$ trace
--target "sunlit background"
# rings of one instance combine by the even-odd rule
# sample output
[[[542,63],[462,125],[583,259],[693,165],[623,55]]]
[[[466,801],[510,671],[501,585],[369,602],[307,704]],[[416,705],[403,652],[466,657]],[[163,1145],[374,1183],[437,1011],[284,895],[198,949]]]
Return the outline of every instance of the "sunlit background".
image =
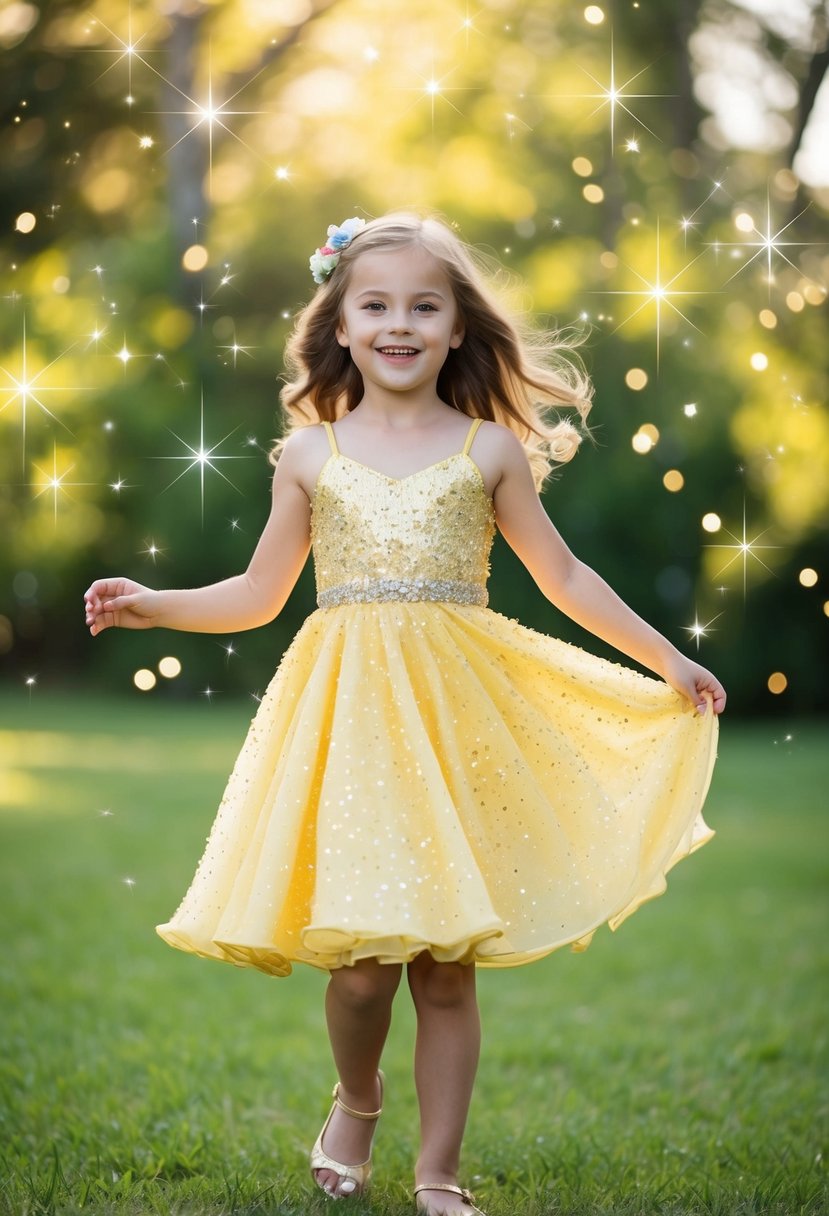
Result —
[[[503,286],[513,303],[547,322],[590,329],[584,356],[596,384],[596,445],[586,444],[545,493],[547,509],[571,546],[670,639],[723,676],[737,712],[782,715],[827,707],[829,472],[826,295],[829,272],[829,102],[826,7],[811,0],[574,5],[543,0],[378,5],[371,0],[190,0],[12,3],[0,9],[2,269],[0,316],[0,662],[25,706],[45,687],[90,687],[163,698],[260,697],[288,640],[315,602],[309,569],[284,614],[268,628],[236,637],[112,632],[91,640],[83,626],[82,591],[95,576],[125,574],[154,587],[202,585],[244,570],[268,513],[282,348],[294,314],[313,289],[307,261],[330,223],[406,205],[440,212],[518,277]],[[554,613],[503,546],[494,559],[492,607],[605,654],[611,652]]]

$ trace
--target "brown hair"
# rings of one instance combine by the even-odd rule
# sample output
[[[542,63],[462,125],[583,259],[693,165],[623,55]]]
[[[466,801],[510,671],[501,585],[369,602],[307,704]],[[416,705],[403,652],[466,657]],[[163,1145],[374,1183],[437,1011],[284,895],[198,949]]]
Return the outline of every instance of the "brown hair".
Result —
[[[286,432],[268,455],[274,465],[289,434],[300,425],[337,419],[357,406],[363,395],[363,380],[348,351],[334,339],[353,262],[364,252],[418,245],[434,256],[448,276],[465,336],[459,348],[450,350],[437,379],[437,396],[461,413],[502,423],[518,435],[526,449],[536,485],[540,489],[553,464],[571,460],[585,432],[593,389],[579,359],[571,354],[584,339],[580,334],[538,330],[507,311],[495,295],[494,286],[506,272],[465,243],[442,221],[409,213],[393,213],[369,222],[342,252],[337,267],[299,314],[285,351],[286,382],[279,396],[289,421]],[[579,414],[581,432],[570,420],[548,419],[550,408],[570,406]]]

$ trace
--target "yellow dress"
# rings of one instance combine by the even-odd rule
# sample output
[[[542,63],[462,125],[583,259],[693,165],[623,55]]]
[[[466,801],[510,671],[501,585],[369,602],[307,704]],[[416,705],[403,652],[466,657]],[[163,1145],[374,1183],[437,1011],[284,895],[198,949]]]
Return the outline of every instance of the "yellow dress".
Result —
[[[666,871],[713,835],[700,815],[716,755],[717,719],[710,706],[704,717],[667,684],[523,626],[485,607],[495,513],[470,450],[478,422],[472,424],[463,451],[405,478],[393,479],[340,454],[327,423],[331,453],[320,474],[312,503],[312,537],[319,605],[298,632],[262,698],[234,766],[194,880],[173,918],[156,930],[169,945],[284,977],[296,960],[329,970],[367,958],[400,964],[427,950],[435,959],[499,967],[528,963],[566,944],[582,950],[605,921],[614,928],[644,901],[664,891]]]

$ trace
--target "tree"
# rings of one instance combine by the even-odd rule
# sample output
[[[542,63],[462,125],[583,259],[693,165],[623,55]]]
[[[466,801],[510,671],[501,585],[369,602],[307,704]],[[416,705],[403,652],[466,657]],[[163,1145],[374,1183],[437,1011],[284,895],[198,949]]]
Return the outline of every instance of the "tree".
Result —
[[[21,3],[1,26],[2,159],[13,168],[0,184],[8,272],[0,316],[0,528],[9,539],[0,558],[8,671],[87,672],[110,687],[171,642],[163,637],[123,639],[116,654],[83,638],[79,591],[98,573],[120,569],[152,585],[200,585],[243,569],[268,510],[270,470],[264,455],[278,431],[280,352],[294,312],[311,290],[306,261],[330,222],[414,203],[451,215],[467,238],[490,249],[528,285],[516,298],[545,321],[566,324],[584,314],[593,328],[587,354],[597,385],[596,437],[546,493],[549,509],[574,547],[661,629],[721,670],[739,704],[772,709],[764,681],[775,666],[789,673],[790,699],[802,707],[826,703],[813,657],[826,647],[820,587],[798,581],[825,541],[829,464],[824,344],[826,188],[805,186],[797,174],[825,62],[826,8],[801,0],[808,23],[781,28],[722,0],[647,5],[592,25],[579,10],[531,0],[467,7],[428,0],[379,25],[370,0],[295,0],[254,10],[237,2],[148,4],[101,0],[91,8],[60,0],[40,11]],[[176,638],[186,671],[176,688],[255,688],[313,600],[308,572],[293,604],[268,632],[241,640],[232,662],[214,639]],[[711,47],[742,45],[747,59],[782,80],[769,113],[774,149],[727,147],[716,82],[724,77]],[[549,629],[549,608],[502,553],[495,605]],[[764,663],[746,663],[739,639],[747,632]],[[716,512],[724,524],[718,535],[701,530],[700,519]],[[658,435],[645,452],[630,446],[635,435]],[[693,620],[714,623],[709,637],[694,637]]]

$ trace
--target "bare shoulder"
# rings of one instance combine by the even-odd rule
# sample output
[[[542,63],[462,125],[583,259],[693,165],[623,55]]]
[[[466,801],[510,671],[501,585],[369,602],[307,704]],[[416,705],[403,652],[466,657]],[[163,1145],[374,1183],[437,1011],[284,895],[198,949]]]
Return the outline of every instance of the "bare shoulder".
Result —
[[[298,428],[290,434],[283,447],[277,463],[277,478],[280,482],[293,481],[300,485],[310,498],[322,467],[331,451],[325,428],[320,424],[309,424]]]
[[[493,421],[484,421],[476,434],[470,454],[479,466],[490,492],[510,473],[525,473],[529,467],[526,452],[518,436],[509,428]]]
[[[288,436],[279,459],[288,458],[294,463],[331,451],[325,428],[321,423],[299,426]]]

